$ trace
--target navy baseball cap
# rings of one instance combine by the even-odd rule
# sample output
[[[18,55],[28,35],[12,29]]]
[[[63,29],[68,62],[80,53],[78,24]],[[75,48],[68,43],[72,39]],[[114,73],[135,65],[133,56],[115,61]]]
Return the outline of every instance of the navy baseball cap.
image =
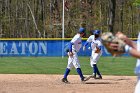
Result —
[[[86,29],[82,27],[78,29],[80,30],[77,32],[81,33],[85,33]]]
[[[98,35],[102,32],[100,30],[94,30],[94,34]]]

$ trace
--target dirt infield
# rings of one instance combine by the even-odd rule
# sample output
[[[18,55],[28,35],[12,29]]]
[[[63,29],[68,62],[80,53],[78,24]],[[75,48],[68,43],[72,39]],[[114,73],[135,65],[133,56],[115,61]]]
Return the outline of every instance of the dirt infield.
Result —
[[[133,93],[136,82],[136,77],[134,76],[103,76],[103,79],[101,80],[90,79],[90,80],[82,84],[78,75],[69,75],[68,80],[72,83],[68,84],[65,84],[61,82],[62,75],[47,75],[43,74],[39,75],[35,74],[0,74],[0,93]]]

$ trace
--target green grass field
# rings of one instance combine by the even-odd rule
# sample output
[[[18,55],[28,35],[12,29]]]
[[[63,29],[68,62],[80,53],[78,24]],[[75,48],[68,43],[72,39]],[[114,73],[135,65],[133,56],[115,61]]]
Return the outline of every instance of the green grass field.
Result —
[[[67,57],[64,57],[63,59],[60,57],[1,57],[0,60],[0,73],[3,74],[63,74],[67,65]],[[136,59],[131,57],[118,57],[114,59],[112,58],[114,57],[101,57],[98,63],[98,65],[100,72],[104,75],[127,75],[129,76],[134,75],[134,70],[136,62]],[[92,73],[92,68],[90,66],[89,61],[89,57],[79,57],[80,62],[83,73],[88,75]],[[75,69],[72,69],[70,74],[77,74]]]

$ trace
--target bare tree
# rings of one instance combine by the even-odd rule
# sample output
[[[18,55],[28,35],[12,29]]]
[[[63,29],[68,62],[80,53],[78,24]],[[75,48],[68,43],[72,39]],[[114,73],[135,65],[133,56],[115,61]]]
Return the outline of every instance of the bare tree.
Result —
[[[110,32],[114,32],[114,27],[115,19],[115,15],[116,11],[115,13],[116,9],[116,0],[110,0],[110,4],[108,5],[110,5],[110,9],[109,20],[109,28]]]
[[[5,38],[36,38],[40,37],[49,38],[55,37],[53,38],[58,38],[62,37],[62,20],[62,0],[0,0],[0,37]],[[85,23],[86,25],[87,32],[87,36],[89,35],[89,31],[95,29],[101,29],[104,31],[110,31],[114,33],[119,30],[130,36],[128,37],[136,37],[140,27],[140,10],[138,6],[136,7],[131,0],[65,0],[65,37],[71,37],[75,34],[78,29],[80,25],[80,23]]]

